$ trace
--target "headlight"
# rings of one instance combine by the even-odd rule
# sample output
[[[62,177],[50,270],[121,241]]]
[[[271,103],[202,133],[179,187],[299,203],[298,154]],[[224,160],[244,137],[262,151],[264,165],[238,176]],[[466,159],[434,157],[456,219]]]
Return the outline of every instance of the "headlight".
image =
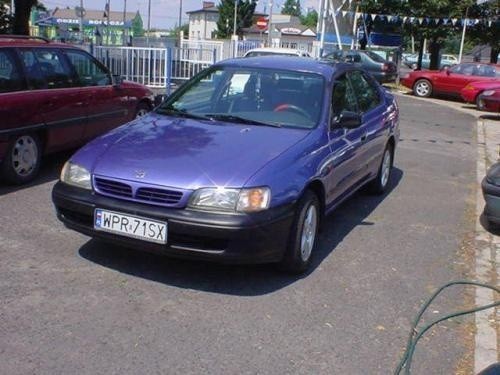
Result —
[[[89,172],[84,168],[69,161],[65,163],[65,164],[61,172],[60,180],[65,183],[71,185],[85,189],[91,190],[91,177]]]
[[[195,191],[190,201],[189,206],[193,208],[198,208],[210,210],[214,210],[246,212],[254,212],[268,209],[271,196],[270,189],[266,187],[258,187],[260,188],[240,189],[212,188],[205,188]]]
[[[495,90],[487,90],[483,92],[482,95],[485,96],[490,96],[494,94],[495,92]]]

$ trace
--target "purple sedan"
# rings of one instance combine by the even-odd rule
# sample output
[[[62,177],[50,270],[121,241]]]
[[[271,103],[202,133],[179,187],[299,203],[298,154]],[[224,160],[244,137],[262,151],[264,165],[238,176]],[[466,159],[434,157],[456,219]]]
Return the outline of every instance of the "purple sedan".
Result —
[[[305,272],[314,253],[320,220],[365,184],[375,193],[383,193],[389,184],[396,145],[399,137],[399,112],[395,98],[363,71],[346,64],[328,64],[308,59],[272,56],[222,61],[205,70],[181,87],[150,114],[105,134],[80,149],[64,166],[60,180],[53,189],[53,199],[58,217],[67,227],[88,235],[138,249],[148,249],[173,256],[230,262],[278,262],[284,269],[295,272]]]

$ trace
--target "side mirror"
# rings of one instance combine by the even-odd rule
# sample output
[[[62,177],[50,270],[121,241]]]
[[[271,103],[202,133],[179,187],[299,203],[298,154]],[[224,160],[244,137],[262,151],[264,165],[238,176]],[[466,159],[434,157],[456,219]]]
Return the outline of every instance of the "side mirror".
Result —
[[[361,115],[355,112],[347,111],[343,110],[340,115],[335,117],[333,121],[336,126],[348,129],[353,129],[358,128],[361,124],[362,123],[361,119]]]
[[[112,75],[112,85],[115,87],[120,87],[123,81],[123,77],[119,75]]]

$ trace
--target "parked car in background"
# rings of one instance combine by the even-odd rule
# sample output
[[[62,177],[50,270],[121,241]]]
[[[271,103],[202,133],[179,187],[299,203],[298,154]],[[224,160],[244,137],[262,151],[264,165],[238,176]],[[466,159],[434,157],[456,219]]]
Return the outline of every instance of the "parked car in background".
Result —
[[[112,76],[106,67],[85,51],[68,45],[53,42],[40,38],[18,36],[0,35],[0,125],[0,178],[11,183],[20,184],[32,180],[38,173],[42,155],[79,146],[101,134],[109,130],[145,114],[153,108],[153,92],[143,85],[130,82],[123,82],[120,77]]]
[[[315,60],[296,57],[267,56],[221,61],[211,66],[175,92],[151,113],[92,141],[73,155],[64,167],[52,195],[58,217],[67,227],[88,235],[139,249],[148,249],[172,256],[230,262],[279,262],[283,268],[295,272],[306,271],[316,246],[319,224],[323,217],[363,186],[368,186],[373,193],[381,194],[388,188],[399,134],[399,111],[395,98],[364,71],[348,64],[325,64]]]
[[[284,48],[264,47],[262,48],[256,48],[249,50],[245,53],[243,57],[252,57],[272,55],[298,56],[303,57],[311,57],[307,51],[303,50]]]
[[[477,105],[479,110],[481,110],[493,112],[500,113],[500,87],[495,89],[490,89],[484,91],[479,95]]]
[[[424,70],[411,72],[401,78],[401,82],[404,86],[413,90],[414,95],[421,97],[427,97],[438,94],[443,94],[456,97],[460,97],[462,88],[471,82],[480,81],[494,81],[498,82],[500,77],[500,66],[491,64],[467,63],[462,63],[454,66],[447,70],[437,71]]]
[[[442,54],[439,66],[439,69],[445,69],[457,64],[459,62],[457,57],[453,55],[447,54]],[[403,58],[402,62],[407,66],[412,69],[416,69],[418,66],[418,54],[410,54],[412,55],[407,55]],[[424,53],[422,60],[422,69],[429,69],[430,65],[430,53]]]
[[[350,63],[359,68],[362,68],[369,72],[380,83],[386,83],[395,81],[397,76],[397,68],[395,64],[386,60],[379,55],[372,51],[356,50],[342,51],[344,50],[336,50],[322,57],[320,61],[333,62],[343,62]]]
[[[466,85],[461,91],[461,96],[464,101],[468,103],[475,103],[480,110],[480,97],[483,92],[493,89],[500,88],[500,79],[495,81],[484,81],[472,82]]]

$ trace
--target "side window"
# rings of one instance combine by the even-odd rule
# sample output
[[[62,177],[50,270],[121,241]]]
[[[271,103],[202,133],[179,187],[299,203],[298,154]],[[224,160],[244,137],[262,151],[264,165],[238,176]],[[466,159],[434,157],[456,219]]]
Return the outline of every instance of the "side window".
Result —
[[[475,75],[475,70],[476,72],[475,65],[473,64],[460,64],[462,65],[457,65],[450,70],[453,73],[465,75]]]
[[[21,49],[20,52],[25,69],[30,88],[37,89],[51,89],[73,87],[73,81],[69,67],[61,57],[57,51],[46,49],[37,49]]]
[[[88,55],[84,52],[70,50],[65,52],[76,72],[81,86],[104,86],[112,84],[110,78],[108,71],[102,67]]]
[[[345,75],[343,75],[337,79],[335,85],[333,89],[332,100],[332,109],[334,117],[339,116],[343,111],[358,112],[356,100],[353,90],[349,81]]]
[[[0,50],[0,93],[19,91],[23,89],[23,82],[21,74],[19,69],[16,65],[11,51],[5,50]]]
[[[348,75],[358,102],[359,107],[359,111],[362,113],[366,112],[375,107],[379,105],[380,101],[378,90],[374,83],[366,77],[365,77],[361,71],[351,71]]]

